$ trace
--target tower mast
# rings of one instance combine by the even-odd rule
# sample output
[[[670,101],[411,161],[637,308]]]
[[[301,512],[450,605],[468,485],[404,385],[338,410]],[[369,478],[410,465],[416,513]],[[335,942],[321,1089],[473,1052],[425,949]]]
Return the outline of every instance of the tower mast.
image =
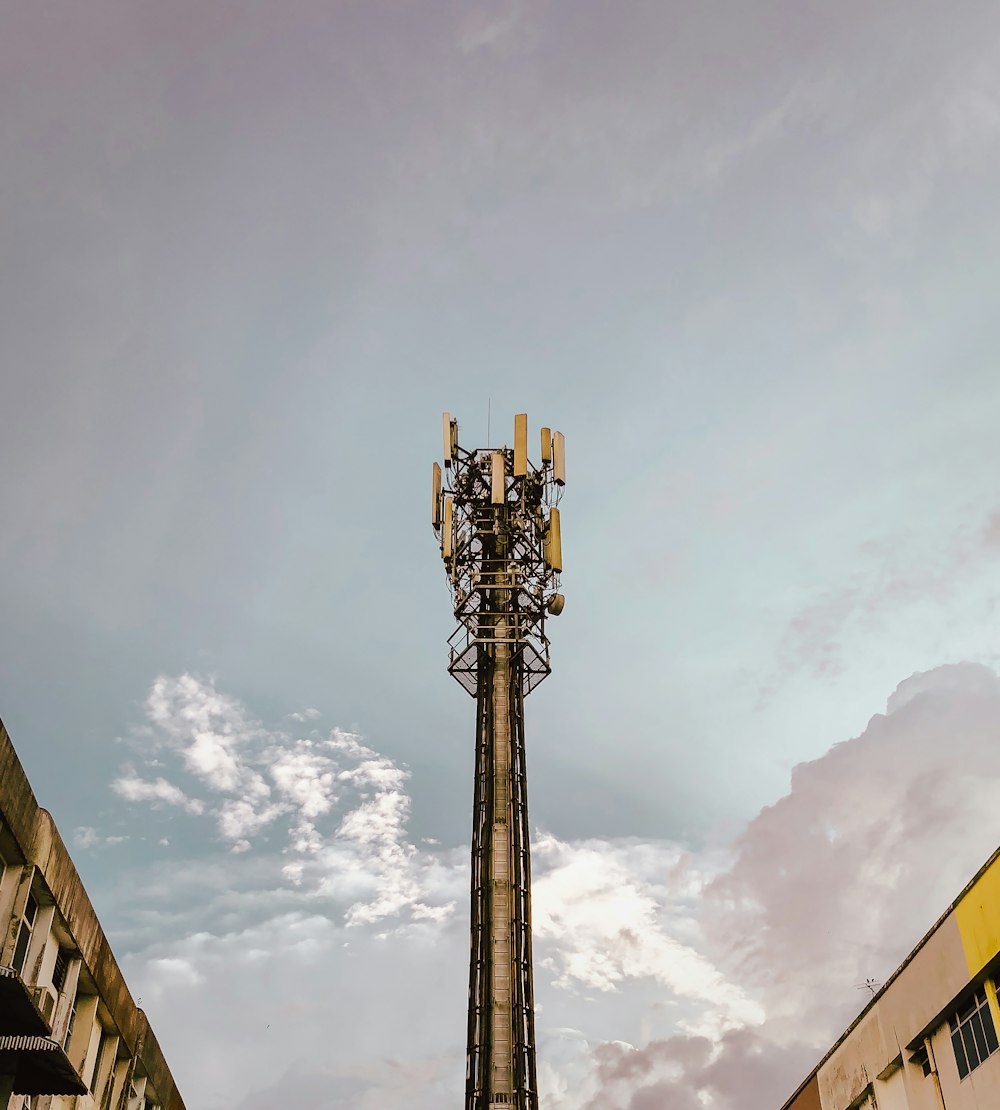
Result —
[[[545,616],[561,613],[565,600],[557,591],[562,565],[559,501],[566,476],[563,434],[541,429],[541,466],[535,467],[527,457],[527,415],[515,416],[514,447],[468,451],[459,446],[457,421],[443,414],[444,472],[435,461],[433,473],[433,525],[439,537],[458,627],[451,637],[449,671],[477,702],[476,751],[472,835],[471,936],[465,1110],[538,1110],[531,945],[530,862],[524,731],[524,697],[551,673]]]

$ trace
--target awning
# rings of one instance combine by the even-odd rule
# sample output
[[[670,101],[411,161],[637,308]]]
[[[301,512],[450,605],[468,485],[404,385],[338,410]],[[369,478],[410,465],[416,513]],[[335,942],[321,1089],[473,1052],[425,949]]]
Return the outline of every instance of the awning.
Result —
[[[87,1093],[87,1087],[80,1079],[62,1048],[55,1040],[44,1036],[0,1036],[0,1074],[14,1076],[13,1093],[25,1095],[47,1094],[54,1095]]]
[[[35,1006],[29,989],[15,971],[8,967],[0,966],[0,1035],[37,1035],[46,1036],[52,1031]]]

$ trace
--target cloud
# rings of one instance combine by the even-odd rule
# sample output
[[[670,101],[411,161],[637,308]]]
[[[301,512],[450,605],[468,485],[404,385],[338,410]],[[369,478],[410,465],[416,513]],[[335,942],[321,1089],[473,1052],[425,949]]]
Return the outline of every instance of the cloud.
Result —
[[[791,1093],[788,1076],[803,1073],[813,1061],[808,1045],[777,1045],[752,1027],[728,1030],[717,1040],[701,1037],[676,1037],[655,1043],[642,1051],[617,1043],[601,1045],[595,1052],[598,1094],[586,1102],[583,1110],[606,1110],[610,1107],[626,1110],[657,1110],[668,1105],[672,1110],[702,1110],[706,1107],[733,1110],[776,1110]]]
[[[943,666],[904,680],[861,735],[836,745],[821,758],[795,767],[789,792],[751,821],[734,845],[731,860],[705,883],[701,905],[702,951],[764,1011],[763,1023],[731,1028],[714,1038],[677,1035],[655,1038],[640,1047],[600,1044],[577,1066],[580,1086],[595,1090],[589,1109],[631,1110],[664,1105],[709,1107],[713,1110],[771,1110],[787,1096],[865,1003],[855,987],[869,976],[886,979],[1000,842],[1000,820],[995,801],[1000,782],[1000,680],[990,668],[967,663]]]
[[[977,581],[993,568],[1000,535],[1000,513],[993,512],[974,526],[966,528],[928,557],[926,545],[910,543],[905,537],[863,544],[850,564],[855,567],[848,579],[805,604],[789,619],[779,651],[783,674],[791,668],[801,668],[823,677],[838,674],[843,670],[847,639],[852,632],[868,633],[891,614],[928,604],[940,604],[951,599],[971,581]]]
[[[219,934],[200,932],[156,944],[124,958],[127,978],[151,1016],[186,1101],[208,1110],[256,1110],[277,1102],[355,1110],[382,1110],[449,1105],[461,1101],[464,1046],[461,1042],[466,971],[454,954],[462,951],[460,930],[412,932],[379,940],[373,932],[355,930],[305,907],[246,922]],[[182,1018],[194,1008],[200,1014],[198,1023]],[[202,1034],[207,1026],[216,1031],[210,1039]]]
[[[156,677],[145,703],[146,721],[133,738],[148,765],[186,775],[202,796],[191,799],[182,787],[162,776],[153,781],[141,779],[131,765],[111,784],[116,793],[132,802],[153,800],[212,818],[222,841],[237,855],[249,852],[261,836],[271,836],[280,817],[288,820],[282,873],[286,881],[342,903],[349,924],[364,924],[409,915],[422,922],[447,917],[455,905],[448,882],[439,883],[440,870],[428,853],[420,854],[406,836],[411,804],[405,788],[410,772],[364,744],[357,735],[335,728],[326,736],[295,737],[280,729],[265,728],[240,701],[220,691],[213,679],[186,674]]]
[[[205,810],[201,800],[189,798],[180,788],[161,777],[151,781],[140,778],[132,767],[127,766],[122,774],[111,782],[111,789],[121,797],[131,802],[146,802],[176,806],[191,814],[200,814]]]
[[[73,835],[73,843],[75,847],[83,850],[103,846],[111,846],[126,842],[130,837],[123,835],[106,836],[98,833],[95,828],[88,826],[82,826],[75,829]]]
[[[826,1031],[856,1008],[854,986],[869,976],[886,977],[1000,840],[1000,820],[994,800],[1000,777],[1000,682],[993,670],[976,664],[953,664],[906,679],[860,736],[834,746],[824,757],[795,767],[789,793],[754,819],[737,842],[734,866],[707,889],[715,932],[748,977],[766,989],[769,1020],[780,1019],[800,1032],[812,1026]],[[812,999],[806,1019],[800,1006],[803,995]]]
[[[260,726],[249,718],[240,702],[217,691],[213,682],[186,673],[176,677],[159,676],[154,682],[145,703],[147,717],[161,737],[180,752],[186,768],[212,790],[228,792],[239,791],[259,797],[267,794],[267,788],[257,773],[249,768],[243,758],[242,751],[260,735]]]
[[[694,850],[667,841],[593,838],[573,842],[536,830],[533,839],[535,981],[540,1090],[550,1110],[647,1110],[665,1105],[713,1110],[774,1110],[865,1003],[855,986],[869,976],[885,979],[999,842],[1000,680],[990,668],[968,663],[940,667],[904,680],[861,734],[794,768],[788,793],[760,812],[728,847]],[[199,861],[164,860],[128,886],[128,969],[174,1059],[190,1072],[179,1076],[188,1098],[211,1110],[232,1106],[256,1110],[286,1083],[312,1104],[421,1110],[461,1099],[468,942],[466,916],[453,908],[468,897],[468,850],[409,841],[407,772],[348,732],[297,741],[256,725],[254,742],[234,747],[268,779],[274,804],[288,805],[289,840],[276,845],[262,828],[245,839],[241,854]],[[209,1047],[201,1043],[186,1017],[196,1002],[220,1034]],[[205,818],[232,799],[205,791]],[[302,822],[317,833],[303,848],[294,840]],[[339,1029],[336,1045],[323,1032]]]
[[[501,3],[470,3],[464,9],[456,37],[456,44],[460,53],[469,54],[485,50],[504,52],[525,52],[536,46],[548,4],[546,0],[535,0],[529,5],[520,0],[502,0]]]
[[[687,855],[674,845],[591,841],[568,844],[544,834],[534,844],[533,926],[535,935],[549,950],[546,970],[555,972],[554,985],[565,988],[576,985],[604,992],[620,989],[627,979],[653,979],[677,996],[702,1003],[695,1023],[711,1032],[762,1020],[763,1014],[690,943],[685,943],[677,933],[695,942],[697,935],[693,907],[702,894],[708,875],[696,873]]]
[[[288,715],[290,719],[298,723],[317,720],[322,715],[317,708],[311,707],[303,711],[299,711],[293,712]]]

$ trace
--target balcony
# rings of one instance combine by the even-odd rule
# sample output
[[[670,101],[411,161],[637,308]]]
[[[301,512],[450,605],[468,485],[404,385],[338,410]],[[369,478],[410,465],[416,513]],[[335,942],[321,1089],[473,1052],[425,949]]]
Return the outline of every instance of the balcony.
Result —
[[[61,1045],[50,1036],[51,1028],[35,1005],[30,991],[18,974],[9,967],[0,967],[0,1075],[13,1076],[13,1093],[26,1095],[45,1094],[84,1094],[87,1089],[72,1066]]]

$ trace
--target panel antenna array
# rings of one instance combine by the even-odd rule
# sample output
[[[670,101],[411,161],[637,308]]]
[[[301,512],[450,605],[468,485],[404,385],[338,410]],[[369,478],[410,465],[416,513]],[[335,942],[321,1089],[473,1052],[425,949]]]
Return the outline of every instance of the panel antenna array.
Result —
[[[562,560],[559,502],[565,482],[564,435],[541,428],[540,467],[528,460],[526,414],[514,417],[514,447],[468,451],[459,445],[457,421],[443,414],[444,470],[434,462],[432,519],[446,569],[458,627],[450,638],[449,672],[477,701],[477,732],[472,841],[471,942],[465,1110],[538,1110],[531,945],[530,864],[524,732],[524,697],[551,673],[545,618],[561,613],[566,599],[558,591]]]

